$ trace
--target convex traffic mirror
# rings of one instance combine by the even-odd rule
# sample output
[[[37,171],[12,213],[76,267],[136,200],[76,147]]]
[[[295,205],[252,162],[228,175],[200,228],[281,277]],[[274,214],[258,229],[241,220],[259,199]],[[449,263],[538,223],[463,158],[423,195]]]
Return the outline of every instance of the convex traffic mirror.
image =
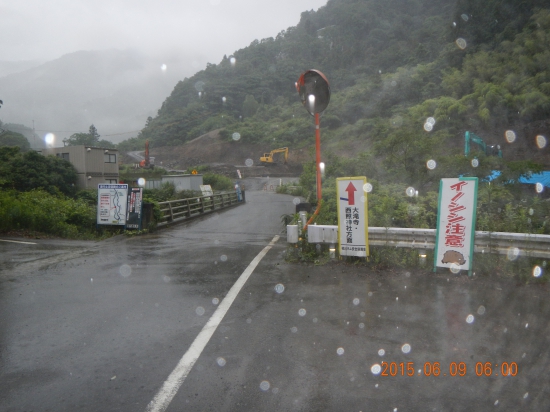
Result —
[[[296,84],[296,87],[303,105],[311,115],[323,112],[328,106],[330,99],[330,89],[328,81],[323,73],[317,70],[312,69],[301,74]]]

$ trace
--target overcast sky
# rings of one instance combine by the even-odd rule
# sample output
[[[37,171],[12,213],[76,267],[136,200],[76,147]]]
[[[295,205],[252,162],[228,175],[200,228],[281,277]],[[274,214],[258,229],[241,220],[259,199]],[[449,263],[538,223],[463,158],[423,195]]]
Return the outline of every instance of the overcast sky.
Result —
[[[203,69],[206,62],[218,63],[224,55],[247,46],[255,39],[274,37],[281,31],[299,22],[301,12],[318,8],[326,4],[326,0],[105,0],[0,0],[0,60],[51,60],[68,53],[80,50],[123,49],[132,48],[160,58],[192,59],[196,69]]]

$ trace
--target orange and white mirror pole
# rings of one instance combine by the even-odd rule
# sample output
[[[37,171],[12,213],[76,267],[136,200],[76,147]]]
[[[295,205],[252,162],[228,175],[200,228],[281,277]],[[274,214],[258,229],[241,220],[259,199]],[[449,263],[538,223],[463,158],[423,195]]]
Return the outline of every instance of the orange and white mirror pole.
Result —
[[[330,88],[327,80],[323,73],[317,70],[308,70],[300,75],[296,87],[303,104],[310,114],[314,115],[315,119],[316,145],[316,179],[317,197],[318,203],[315,211],[304,227],[304,231],[319,213],[322,202],[322,182],[321,165],[320,142],[320,113],[326,109],[330,100]]]

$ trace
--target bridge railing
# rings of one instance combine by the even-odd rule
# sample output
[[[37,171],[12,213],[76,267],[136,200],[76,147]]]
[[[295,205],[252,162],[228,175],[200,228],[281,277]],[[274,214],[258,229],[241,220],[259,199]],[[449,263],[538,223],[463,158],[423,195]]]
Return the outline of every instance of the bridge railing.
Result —
[[[169,224],[176,223],[195,217],[223,209],[244,204],[244,191],[243,194],[243,200],[239,201],[238,196],[236,192],[229,192],[210,195],[162,202],[158,202],[161,209],[162,216],[159,222],[157,222],[157,227],[164,226]]]

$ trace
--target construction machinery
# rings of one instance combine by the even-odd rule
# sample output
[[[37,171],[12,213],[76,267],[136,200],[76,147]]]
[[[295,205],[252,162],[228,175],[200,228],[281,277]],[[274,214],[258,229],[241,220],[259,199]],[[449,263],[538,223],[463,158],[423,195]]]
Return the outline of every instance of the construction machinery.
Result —
[[[264,154],[261,158],[260,156],[260,161],[264,164],[268,165],[277,163],[274,160],[273,155],[279,153],[284,153],[284,162],[286,165],[288,158],[288,147],[284,147],[282,148],[275,149],[268,153],[264,153]]]
[[[149,157],[149,142],[147,139],[145,143],[145,148],[144,159],[140,161],[139,166],[142,168],[153,168],[154,158]]]
[[[465,156],[468,156],[470,153],[470,142],[478,144],[484,153],[488,156],[497,156],[502,158],[502,153],[500,145],[491,145],[489,146],[484,142],[482,138],[466,130],[465,135]]]

